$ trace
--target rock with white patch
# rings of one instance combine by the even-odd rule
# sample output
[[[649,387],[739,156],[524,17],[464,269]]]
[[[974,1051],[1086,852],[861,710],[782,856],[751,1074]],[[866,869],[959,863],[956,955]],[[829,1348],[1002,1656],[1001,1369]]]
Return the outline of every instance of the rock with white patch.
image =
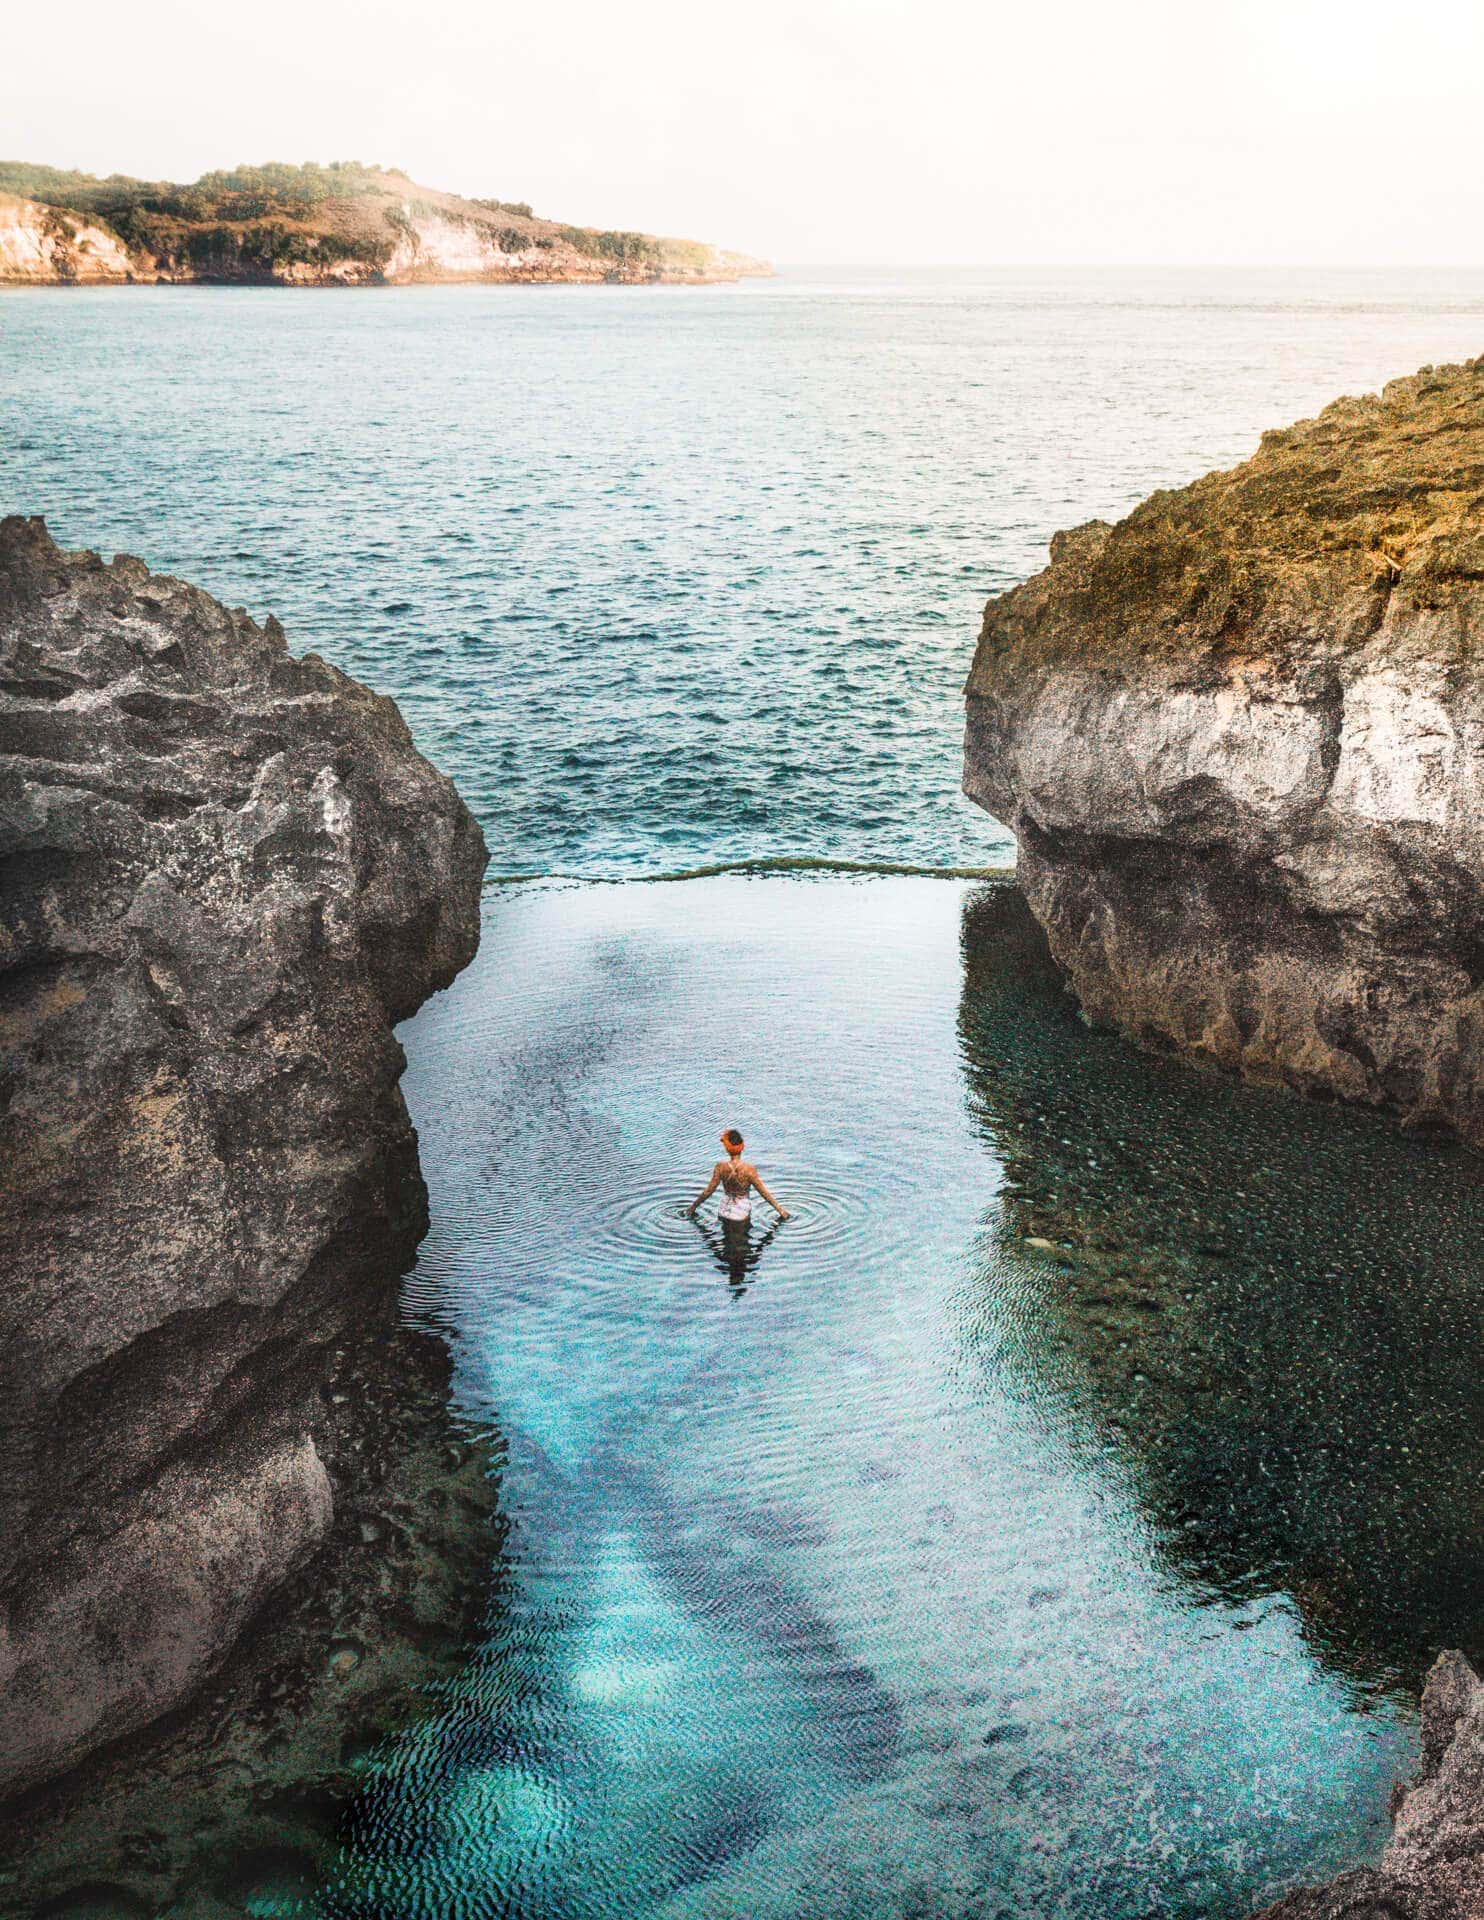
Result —
[[[967,692],[965,790],[1018,834],[1021,884],[1085,1013],[1147,1042],[1262,1079],[1373,1104],[1484,1142],[1484,452],[1484,361],[1422,372],[1265,439],[1250,462],[1148,500],[1114,528],[1098,522],[1057,537],[1045,571],[989,604]]]
[[[0,193],[0,283],[67,284],[121,283],[153,277],[147,265],[132,255],[118,236],[102,224],[76,212],[53,208],[16,195]]]
[[[1442,1653],[1428,1678],[1422,1702],[1422,1754],[1417,1776],[1393,1796],[1394,1834],[1378,1866],[1344,1874],[1324,1888],[1298,1890],[1267,1910],[1259,1920],[1484,1920],[1484,1686],[1463,1654],[1453,1651]]]

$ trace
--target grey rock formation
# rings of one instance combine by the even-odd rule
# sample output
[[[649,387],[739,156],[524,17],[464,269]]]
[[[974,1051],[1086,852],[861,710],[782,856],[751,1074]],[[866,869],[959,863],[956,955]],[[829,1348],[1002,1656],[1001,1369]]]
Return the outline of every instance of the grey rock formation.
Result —
[[[1022,888],[1087,1015],[1144,1040],[1263,1079],[1372,1104],[1484,1139],[1484,361],[1421,373],[1265,439],[1249,463],[1149,499],[1115,528],[1096,522],[1055,539],[1046,571],[989,604],[968,689],[965,790],[1018,834]]]
[[[366,1789],[370,1756],[406,1738],[430,1710],[430,1691],[466,1675],[482,1643],[491,1600],[501,1586],[497,1435],[476,1433],[450,1399],[451,1359],[442,1341],[374,1310],[346,1346],[333,1351],[315,1424],[315,1450],[332,1465],[334,1510],[330,1533],[303,1571],[280,1587],[224,1663],[182,1710],[103,1750],[56,1780],[0,1804],[0,1912],[9,1920],[118,1920],[169,1913],[171,1920],[243,1920],[247,1912],[286,1907],[344,1873],[346,1808]]]
[[[1344,1875],[1324,1889],[1299,1890],[1268,1910],[1260,1920],[1484,1920],[1484,1686],[1460,1652],[1443,1653],[1429,1676],[1422,1703],[1422,1758],[1417,1778],[1394,1798],[1394,1834],[1379,1866]]]
[[[291,658],[281,633],[129,558],[59,552],[38,520],[0,522],[0,1029],[5,1037],[0,1203],[0,1790],[35,1784],[183,1702],[329,1530],[338,1465],[325,1446],[323,1383],[328,1349],[389,1303],[427,1220],[413,1134],[397,1083],[404,1060],[391,1028],[465,965],[476,945],[484,843],[450,783],[421,760],[395,707],[315,657]]]

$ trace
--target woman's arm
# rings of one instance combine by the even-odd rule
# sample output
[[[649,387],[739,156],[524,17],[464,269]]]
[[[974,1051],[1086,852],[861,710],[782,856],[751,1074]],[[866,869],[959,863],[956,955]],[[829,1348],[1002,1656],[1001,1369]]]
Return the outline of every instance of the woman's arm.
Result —
[[[715,1190],[720,1183],[721,1175],[721,1166],[719,1162],[714,1168],[709,1183],[687,1211],[693,1216],[699,1207]]]
[[[752,1175],[752,1183],[761,1196],[774,1210],[778,1215],[780,1220],[787,1220],[790,1216],[788,1211],[780,1205],[768,1189],[754,1168]]]

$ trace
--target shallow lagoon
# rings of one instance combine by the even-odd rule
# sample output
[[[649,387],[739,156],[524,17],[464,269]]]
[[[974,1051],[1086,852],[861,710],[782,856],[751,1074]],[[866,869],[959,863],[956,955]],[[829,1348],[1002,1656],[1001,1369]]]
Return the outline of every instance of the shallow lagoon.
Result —
[[[349,1819],[342,1861],[318,1900],[329,1914],[835,1920],[835,1916],[1232,1916],[1379,1848],[1388,1783],[1412,1756],[1412,1684],[1438,1639],[1478,1644],[1481,1192],[1472,1160],[1370,1121],[1171,1068],[1080,1026],[1011,890],[934,880],[728,877],[679,884],[502,889],[476,966],[405,1033],[435,1227],[408,1290],[410,1312],[454,1343],[460,1401],[504,1433],[508,1540],[487,1642],[416,1734],[384,1751]],[[736,1119],[794,1218],[738,1274],[676,1207],[703,1178],[719,1124]]]

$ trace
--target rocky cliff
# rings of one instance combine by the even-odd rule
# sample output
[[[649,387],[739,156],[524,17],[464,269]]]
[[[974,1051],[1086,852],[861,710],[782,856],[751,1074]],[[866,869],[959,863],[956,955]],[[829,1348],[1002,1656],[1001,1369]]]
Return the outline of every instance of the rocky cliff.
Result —
[[[1018,834],[1021,886],[1086,1014],[1145,1041],[1258,1078],[1392,1109],[1412,1122],[1445,1124],[1484,1144],[1484,726],[1484,361],[1422,372],[1265,439],[1247,464],[1151,498],[1115,527],[1096,522],[1056,538],[1046,571],[989,604],[968,686],[964,789]]]
[[[135,277],[135,264],[121,238],[98,221],[64,213],[57,209],[10,194],[0,193],[0,281],[23,284],[104,284],[126,282]]]
[[[350,163],[325,167],[274,164],[211,174],[190,185],[95,176],[29,164],[0,162],[0,283],[41,284],[206,282],[320,286],[458,282],[528,282],[709,284],[772,272],[765,262],[706,243],[634,232],[592,229],[541,218],[524,202],[472,199],[419,185],[400,172]]]
[[[330,1533],[341,1469],[327,1404],[328,1354],[393,1312],[395,1282],[425,1229],[425,1202],[392,1029],[475,951],[484,844],[449,782],[419,758],[396,708],[313,656],[292,658],[281,633],[129,558],[59,552],[38,520],[0,522],[0,1027],[6,1038],[0,1148],[0,1369],[0,1790],[32,1785],[178,1705],[211,1672],[252,1617]]]
[[[377,1304],[365,1316],[359,1337],[333,1350],[315,1406],[315,1444],[334,1480],[334,1518],[314,1559],[279,1589],[224,1663],[183,1709],[94,1755],[56,1780],[0,1803],[0,1910],[7,1920],[117,1920],[169,1913],[171,1920],[244,1920],[245,1914],[313,1910],[313,1891],[343,1872],[345,1812],[374,1778],[373,1756],[396,1748],[429,1716],[433,1691],[467,1673],[501,1593],[503,1527],[497,1505],[499,1436],[472,1429],[450,1396],[451,1357],[441,1340],[403,1325]]]

